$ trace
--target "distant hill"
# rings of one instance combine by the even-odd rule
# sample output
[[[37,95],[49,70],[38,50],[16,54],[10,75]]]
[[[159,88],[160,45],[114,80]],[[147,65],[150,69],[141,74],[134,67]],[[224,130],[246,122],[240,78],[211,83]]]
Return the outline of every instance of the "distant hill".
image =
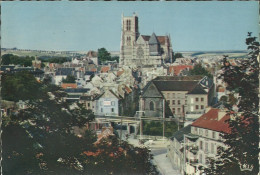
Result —
[[[247,55],[247,51],[241,50],[234,50],[229,51],[196,51],[186,52],[188,51],[184,52],[178,52],[183,54],[183,56],[192,57],[203,57],[218,56],[227,55],[231,58],[242,58],[246,56]]]

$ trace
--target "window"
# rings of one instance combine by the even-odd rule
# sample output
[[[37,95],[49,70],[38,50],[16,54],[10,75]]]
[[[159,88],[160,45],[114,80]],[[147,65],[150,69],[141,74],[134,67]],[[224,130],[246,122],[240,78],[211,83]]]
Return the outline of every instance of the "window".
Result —
[[[111,103],[112,106],[115,106],[115,102],[113,100]]]
[[[129,20],[126,21],[127,23],[126,29],[129,31],[131,30],[131,21]]]
[[[175,100],[172,100],[172,105],[175,105]]]
[[[199,157],[199,163],[202,163],[202,154],[200,154]]]
[[[206,128],[205,133],[206,138],[208,135],[208,130]]]
[[[212,131],[212,138],[216,139],[215,138],[215,133],[216,132]]]
[[[202,103],[204,100],[204,98],[201,98]]]
[[[172,93],[172,97],[174,98],[175,97],[175,93]]]
[[[201,109],[204,109],[204,105],[201,105]]]
[[[101,108],[101,112],[103,112],[103,108]]]
[[[200,127],[199,131],[199,135],[202,135],[203,131]]]
[[[203,150],[203,143],[204,142],[200,141],[200,149]]]
[[[211,143],[211,153],[214,154],[215,153],[214,148],[214,143]]]
[[[113,113],[114,112],[114,108],[111,108],[111,112]]]
[[[178,105],[182,104],[181,103],[179,99],[178,101]]]
[[[127,45],[131,45],[131,37],[129,36],[127,36],[127,42],[126,40],[127,44]]]
[[[196,109],[199,109],[199,105],[196,105]]]
[[[207,154],[208,150],[208,144],[209,143],[205,142],[205,151]]]
[[[170,98],[170,93],[165,94],[167,95],[167,98]]]
[[[179,107],[178,109],[178,114],[182,113],[181,112],[181,109]]]
[[[90,103],[88,103],[88,107],[90,107]]]
[[[196,100],[197,103],[199,100],[199,98],[194,99]]]
[[[150,110],[153,111],[154,111],[154,102],[152,100],[150,103]]]
[[[165,101],[168,103],[166,104],[170,104],[170,100]]]
[[[172,113],[175,114],[175,108],[172,108]]]

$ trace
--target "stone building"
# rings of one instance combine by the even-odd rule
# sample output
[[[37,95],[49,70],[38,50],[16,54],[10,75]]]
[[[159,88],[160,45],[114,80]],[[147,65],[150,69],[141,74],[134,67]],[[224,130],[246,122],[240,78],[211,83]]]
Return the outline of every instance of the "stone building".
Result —
[[[182,121],[184,120],[185,116],[193,119],[197,118],[204,113],[205,109],[210,103],[212,95],[212,89],[213,83],[206,77],[196,76],[184,77],[180,77],[162,76],[156,78],[151,81],[143,88],[143,92],[141,96],[140,103],[140,107],[141,111],[145,111],[145,116],[154,117],[162,117],[165,110],[167,113],[167,108],[171,111],[174,117],[178,118]]]
[[[122,31],[121,36],[120,59],[120,66],[127,65],[132,67],[145,66],[153,66],[160,65],[165,62],[171,62],[173,58],[173,53],[170,36],[169,35],[161,36],[156,36],[155,32],[151,35],[140,35],[139,31],[138,16],[134,13],[133,16],[122,16]]]

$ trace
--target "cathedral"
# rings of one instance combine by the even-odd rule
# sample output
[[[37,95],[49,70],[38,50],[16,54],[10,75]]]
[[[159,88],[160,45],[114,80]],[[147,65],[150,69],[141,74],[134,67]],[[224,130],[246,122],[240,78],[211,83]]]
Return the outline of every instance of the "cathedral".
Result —
[[[120,66],[126,65],[133,67],[138,67],[145,66],[143,67],[157,66],[161,65],[167,62],[172,62],[173,58],[173,52],[171,43],[169,35],[163,36],[158,36],[154,33],[151,35],[140,35],[139,31],[138,20],[138,16],[134,13],[133,16],[122,16],[122,30],[121,37],[120,60]]]

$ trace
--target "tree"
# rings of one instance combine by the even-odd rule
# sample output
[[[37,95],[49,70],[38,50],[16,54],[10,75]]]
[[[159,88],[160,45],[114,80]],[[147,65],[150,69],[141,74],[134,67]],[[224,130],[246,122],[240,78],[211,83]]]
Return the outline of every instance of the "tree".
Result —
[[[75,83],[76,81],[75,82],[76,78],[72,75],[67,75],[66,79],[63,79],[62,82],[65,83]]]
[[[63,174],[71,174],[75,175],[80,174],[111,174],[124,173],[126,170],[130,174],[156,174],[155,166],[151,162],[152,156],[146,148],[136,148],[125,142],[119,142],[118,138],[112,137],[101,141],[100,145],[94,144],[96,141],[96,135],[89,130],[79,135],[74,130],[75,127],[83,127],[94,119],[94,114],[90,111],[86,109],[80,104],[75,105],[75,108],[71,108],[70,104],[64,102],[63,98],[65,95],[57,86],[50,84],[50,80],[46,79],[36,87],[35,91],[40,92],[38,98],[28,98],[27,108],[18,111],[8,116],[3,118],[2,127],[2,156],[3,174],[20,175],[48,174],[52,175]],[[33,84],[37,82],[35,78],[25,74],[28,81]],[[18,83],[25,88],[32,87],[27,82],[23,81]],[[91,152],[99,155],[95,157],[86,156],[85,152]],[[5,87],[8,79],[4,79],[1,84]],[[16,91],[15,86],[10,86],[10,91]],[[14,74],[11,79],[15,78],[20,75]]]
[[[224,57],[222,70],[223,70],[222,78],[227,84],[227,88],[230,92],[238,95],[237,103],[238,111],[231,105],[227,105],[228,113],[232,118],[227,121],[231,130],[231,134],[223,134],[224,142],[227,147],[226,149],[222,148],[218,149],[218,155],[216,160],[211,159],[209,168],[205,169],[206,174],[221,175],[228,175],[232,174],[241,175],[256,175],[259,171],[259,163],[258,159],[259,153],[259,120],[258,122],[259,114],[259,100],[258,96],[259,90],[259,64],[257,61],[257,56],[259,56],[259,42],[256,41],[256,37],[252,37],[250,32],[246,41],[248,47],[248,58],[241,60],[239,64],[235,66],[230,64],[227,56]],[[249,168],[246,171],[245,167]]]
[[[96,144],[95,149],[92,151],[87,152],[83,155],[85,160],[91,157],[92,161],[84,164],[84,173],[89,174],[123,174],[127,175],[138,174],[145,174],[149,175],[158,174],[155,166],[151,162],[153,157],[150,152],[147,148],[143,148],[135,147],[129,144],[125,141],[119,141],[119,139],[114,136],[110,136],[107,138],[103,138],[100,142]]]
[[[99,62],[111,61],[109,60],[111,60],[111,56],[109,52],[104,48],[100,48],[99,50],[98,48],[98,58]]]
[[[33,75],[26,71],[25,71],[13,74],[3,74],[2,77],[2,87],[1,91],[2,99],[16,102],[20,100],[31,100],[39,98],[42,95],[40,90],[41,83],[38,82]]]
[[[183,58],[183,57],[182,53],[175,53],[174,56],[175,59],[179,58]]]
[[[204,67],[203,68],[201,64],[197,64],[197,66],[196,64],[192,70],[190,70],[190,74],[193,75],[199,75],[208,76],[209,78],[213,78],[212,74],[210,74]]]

